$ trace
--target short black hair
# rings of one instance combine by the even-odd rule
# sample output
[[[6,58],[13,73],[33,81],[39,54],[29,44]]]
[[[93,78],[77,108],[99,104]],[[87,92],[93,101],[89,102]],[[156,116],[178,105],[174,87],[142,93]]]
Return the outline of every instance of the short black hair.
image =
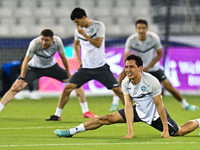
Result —
[[[47,36],[53,38],[54,34],[52,30],[50,29],[44,29],[42,30],[40,35]]]
[[[72,21],[76,19],[77,18],[78,19],[82,19],[84,15],[86,18],[87,16],[85,10],[81,8],[77,7],[72,11],[72,12],[70,16],[70,17]]]
[[[136,21],[135,26],[137,26],[137,24],[145,24],[148,28],[148,24],[147,21],[143,19],[140,19]]]
[[[129,60],[135,60],[136,62],[136,64],[138,67],[143,66],[143,61],[141,57],[135,54],[132,54],[128,56],[127,57],[125,60],[125,62]]]

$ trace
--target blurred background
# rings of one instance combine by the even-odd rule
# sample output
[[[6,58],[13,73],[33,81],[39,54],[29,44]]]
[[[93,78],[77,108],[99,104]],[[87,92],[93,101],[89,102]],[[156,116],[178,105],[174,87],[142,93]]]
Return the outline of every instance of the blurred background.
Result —
[[[123,67],[123,57],[125,41],[129,35],[135,32],[135,21],[138,19],[147,19],[149,26],[149,30],[158,34],[161,39],[163,47],[163,57],[160,61],[166,74],[173,86],[177,88],[181,93],[190,94],[199,94],[200,80],[200,0],[0,0],[0,65],[1,69],[0,92],[5,91],[11,84],[16,78],[19,71],[15,66],[19,66],[20,60],[24,57],[30,41],[34,38],[40,35],[41,30],[45,28],[51,28],[55,35],[59,35],[62,39],[65,46],[65,53],[68,59],[71,72],[74,73],[78,67],[75,54],[73,50],[73,38],[75,26],[70,19],[71,11],[76,7],[82,7],[86,12],[89,19],[100,21],[104,23],[106,28],[106,56],[111,69],[117,78]],[[49,93],[48,96],[60,94],[65,84],[50,78],[44,77],[34,82],[34,90],[39,91],[40,94]],[[111,94],[108,90],[99,83],[95,81],[91,81],[83,86],[88,96],[90,94],[100,95]],[[58,63],[63,66],[58,55],[55,55]]]

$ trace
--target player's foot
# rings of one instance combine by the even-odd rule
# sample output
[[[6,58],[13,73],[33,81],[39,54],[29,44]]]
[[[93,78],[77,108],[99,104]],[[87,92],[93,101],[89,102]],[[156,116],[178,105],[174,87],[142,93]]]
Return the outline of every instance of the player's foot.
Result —
[[[185,106],[185,110],[191,111],[195,111],[199,109],[197,106],[193,105],[191,105],[189,104],[186,108]]]
[[[58,130],[54,130],[54,132],[57,136],[62,137],[70,137],[74,136],[70,134],[69,130],[64,130],[56,129]]]
[[[29,96],[31,98],[29,99],[39,100],[40,98],[40,96],[38,94],[31,92]]]
[[[90,111],[87,112],[83,114],[83,118],[95,118],[99,116],[95,115]]]
[[[110,109],[108,110],[111,112],[117,111],[118,109],[118,105],[116,104],[112,104]]]
[[[46,121],[61,121],[61,117],[55,116],[57,115],[52,115],[52,117],[51,115],[49,119],[46,119]]]
[[[14,99],[19,100],[23,100],[24,98],[24,97],[21,93],[17,93],[14,97]]]

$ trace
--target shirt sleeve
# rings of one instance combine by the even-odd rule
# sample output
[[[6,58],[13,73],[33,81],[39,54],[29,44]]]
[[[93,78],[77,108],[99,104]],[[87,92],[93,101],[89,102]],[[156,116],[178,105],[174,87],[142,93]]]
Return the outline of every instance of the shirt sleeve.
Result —
[[[74,39],[77,40],[79,40],[78,37],[76,28],[74,34]]]
[[[57,50],[59,54],[65,53],[64,52],[64,46],[62,41],[60,37],[57,36],[57,42],[58,46]]]
[[[105,37],[105,27],[103,23],[101,21],[100,24],[99,28],[97,32],[97,37]]]
[[[159,95],[160,93],[161,95],[161,87],[160,83],[157,78],[153,77],[152,78],[151,82],[152,88],[152,92],[151,93],[152,97],[155,97]]]
[[[132,39],[131,41],[131,36],[129,36],[126,41],[125,46],[125,51],[131,51],[132,47],[131,49],[131,43]]]
[[[34,40],[32,40],[29,45],[28,49],[26,53],[26,57],[27,56],[31,58],[33,57],[36,51],[36,45]]]
[[[121,87],[122,85],[122,91],[124,95],[125,95],[129,94],[128,87],[128,82],[126,81],[126,77],[122,82]]]
[[[154,38],[156,42],[156,45],[155,50],[161,49],[162,47],[160,39],[158,35],[154,34]]]

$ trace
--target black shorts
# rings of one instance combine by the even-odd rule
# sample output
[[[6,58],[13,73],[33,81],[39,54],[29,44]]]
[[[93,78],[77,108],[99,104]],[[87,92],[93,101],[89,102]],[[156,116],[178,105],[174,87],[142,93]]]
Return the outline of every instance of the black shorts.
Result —
[[[178,132],[179,128],[175,121],[172,119],[166,109],[165,109],[167,117],[168,129],[169,127],[169,133],[171,136]],[[163,127],[162,122],[160,118],[156,119],[158,120],[152,121],[152,122],[151,126],[158,130],[162,132],[163,131]],[[136,105],[133,105],[134,115],[134,122],[145,122],[141,120],[138,115],[136,111]],[[118,110],[119,113],[126,122],[126,119],[124,109],[120,109],[122,110]]]
[[[149,73],[158,79],[160,83],[161,82],[163,81],[168,78],[166,77],[163,70],[159,69],[158,71],[152,71],[147,73]]]
[[[49,68],[38,68],[30,67],[30,66],[28,67],[25,79],[25,82],[30,83],[35,80],[38,79],[43,76],[51,77],[60,81],[63,82],[63,80],[68,79],[67,73],[66,73],[65,69],[61,68],[56,62],[56,64]],[[18,79],[20,77],[19,75]]]
[[[99,81],[101,83],[106,87],[109,89],[112,89],[114,87],[119,87],[119,84],[113,73],[110,70],[110,68],[108,64],[105,64],[104,66],[97,68],[93,69],[85,68],[81,68],[76,71],[70,78],[68,82],[68,83],[72,83],[78,85],[78,87],[80,87],[87,82],[94,79],[95,80]]]

